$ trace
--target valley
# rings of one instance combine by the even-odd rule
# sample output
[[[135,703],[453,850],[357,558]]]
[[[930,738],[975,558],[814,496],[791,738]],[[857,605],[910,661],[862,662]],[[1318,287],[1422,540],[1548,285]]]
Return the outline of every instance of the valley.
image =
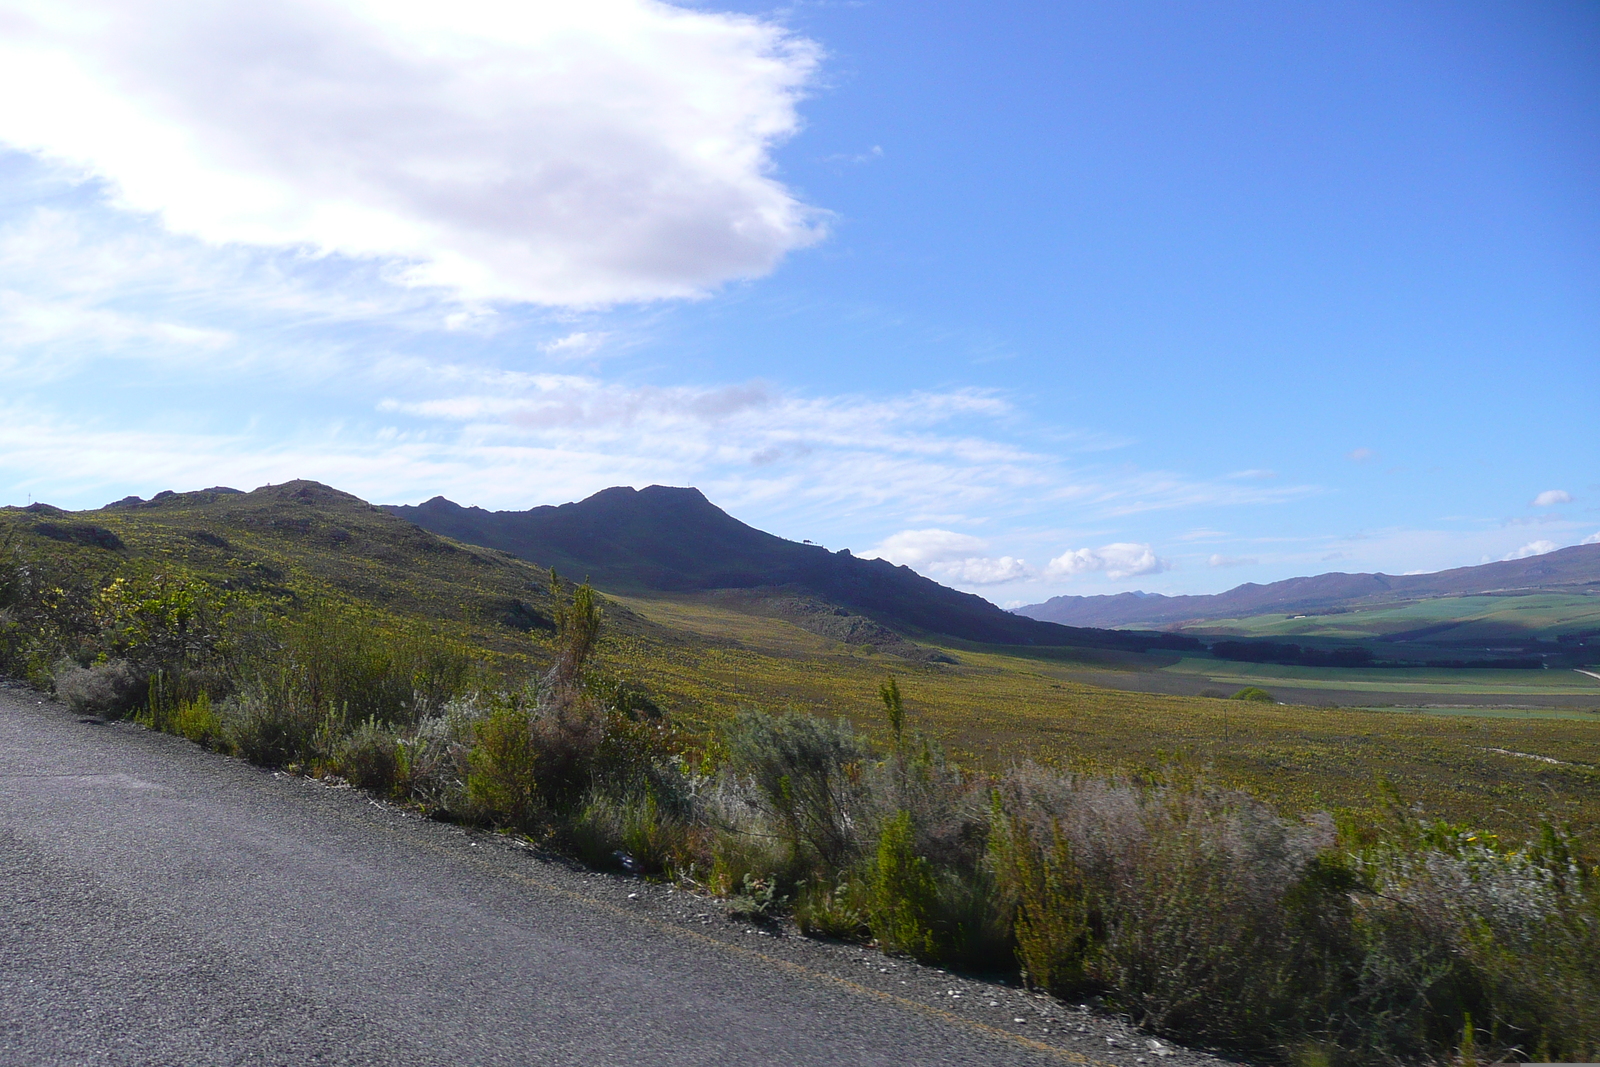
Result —
[[[1381,806],[1374,783],[1389,780],[1408,802],[1450,819],[1521,834],[1546,814],[1583,826],[1600,825],[1600,680],[1572,669],[1472,670],[1330,668],[1220,660],[1203,652],[1198,636],[1384,641],[1397,634],[1458,620],[1464,628],[1520,620],[1534,639],[1554,644],[1557,631],[1579,618],[1565,594],[1524,604],[1506,597],[1440,599],[1302,618],[1279,615],[1198,624],[1167,641],[1152,634],[1061,629],[1060,644],[983,643],[907,625],[893,614],[833,605],[805,586],[662,590],[598,579],[607,621],[594,660],[597,673],[639,689],[691,735],[703,735],[744,707],[849,718],[869,733],[883,734],[877,687],[892,674],[902,687],[910,720],[967,765],[995,770],[1029,759],[1084,772],[1112,774],[1202,774],[1296,812],[1325,807],[1372,814]],[[426,532],[394,514],[317,483],[293,483],[242,493],[209,490],[67,514],[44,506],[0,511],[0,531],[29,553],[47,554],[100,583],[115,574],[175,569],[229,591],[240,609],[279,615],[327,598],[366,614],[393,633],[422,626],[473,649],[487,676],[511,679],[539,674],[551,657],[549,572],[538,562]],[[1005,614],[958,593],[963,628]],[[1222,699],[1247,686],[1265,688],[1275,704]],[[695,548],[680,528],[673,535],[681,552]],[[586,561],[569,555],[563,561],[576,575]]]

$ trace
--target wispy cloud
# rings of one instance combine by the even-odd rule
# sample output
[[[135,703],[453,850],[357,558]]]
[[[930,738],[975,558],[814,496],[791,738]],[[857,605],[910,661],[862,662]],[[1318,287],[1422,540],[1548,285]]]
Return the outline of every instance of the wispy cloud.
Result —
[[[874,145],[870,149],[855,153],[838,153],[824,157],[822,161],[831,163],[862,164],[875,161],[883,157],[884,152],[881,146]]]
[[[1356,462],[1366,462],[1374,459],[1377,455],[1376,451],[1367,447],[1358,447],[1347,453],[1346,458]]]
[[[1259,562],[1258,557],[1249,557],[1229,556],[1218,554],[1213,554],[1207,560],[1208,566],[1215,568],[1227,568],[1243,566],[1256,566]]]
[[[1569,503],[1573,501],[1573,496],[1565,490],[1557,489],[1552,489],[1541,492],[1530,502],[1530,506],[1539,507],[1546,507],[1564,503]]]
[[[539,348],[541,352],[558,359],[582,359],[592,355],[603,346],[609,335],[606,331],[574,331],[556,339],[540,344]]]

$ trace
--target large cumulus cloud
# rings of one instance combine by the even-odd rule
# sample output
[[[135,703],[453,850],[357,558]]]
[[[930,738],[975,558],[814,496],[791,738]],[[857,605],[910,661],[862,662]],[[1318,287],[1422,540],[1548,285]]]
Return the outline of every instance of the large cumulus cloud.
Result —
[[[638,0],[452,0],[297,0],[245,5],[192,0],[0,0],[0,141],[104,180],[123,206],[159,217],[170,229],[212,241],[299,248],[393,261],[403,280],[448,287],[467,297],[581,306],[692,295],[729,280],[766,273],[787,252],[817,239],[820,219],[772,175],[771,149],[798,129],[796,106],[819,62],[817,46],[769,21]]]

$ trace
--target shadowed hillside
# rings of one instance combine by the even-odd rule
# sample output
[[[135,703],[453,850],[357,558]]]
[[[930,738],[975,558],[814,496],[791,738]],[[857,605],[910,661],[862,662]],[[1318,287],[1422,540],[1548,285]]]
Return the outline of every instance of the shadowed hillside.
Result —
[[[1045,602],[1015,609],[1016,614],[1067,625],[1099,627],[1158,627],[1195,620],[1233,618],[1272,613],[1310,613],[1418,599],[1531,592],[1600,593],[1600,544],[1575,546],[1534,557],[1416,575],[1355,574],[1335,573],[1290,579],[1266,585],[1247,583],[1221,594],[1197,596],[1128,593],[1094,596],[1057,596]]]
[[[885,625],[916,633],[939,634],[974,642],[1020,645],[1108,647],[1139,650],[1155,647],[1193,647],[1195,643],[1163,635],[1112,634],[1057,625],[1007,613],[983,598],[945,587],[903,566],[786,540],[742,524],[709,502],[697,489],[651,486],[639,491],[626,486],[607,489],[579,502],[515,512],[490,512],[437,497],[419,506],[390,506],[388,510],[430,531],[468,543],[494,548],[576,577],[587,576],[602,588],[624,593],[762,589],[801,593],[854,611]]]

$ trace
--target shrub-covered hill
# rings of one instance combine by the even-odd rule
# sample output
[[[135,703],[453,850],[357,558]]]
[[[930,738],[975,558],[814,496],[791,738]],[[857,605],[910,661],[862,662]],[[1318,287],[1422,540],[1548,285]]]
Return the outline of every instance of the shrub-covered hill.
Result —
[[[591,577],[599,587],[621,593],[768,590],[780,600],[795,597],[836,606],[913,637],[933,635],[980,643],[1145,651],[1151,649],[1199,649],[1199,641],[1178,635],[1100,630],[1063,626],[1008,613],[979,596],[952,589],[887,560],[857,558],[847,550],[831,552],[818,545],[790,541],[749,526],[716,507],[697,489],[656,485],[640,490],[614,486],[575,503],[495,513],[437,497],[419,506],[392,506],[388,510],[429,530],[467,543],[497,548],[528,560]]]
[[[94,581],[134,569],[174,569],[222,589],[236,592],[267,608],[291,609],[320,597],[441,625],[480,646],[499,651],[528,651],[528,633],[552,630],[548,571],[499,551],[457,544],[402,520],[351,495],[312,481],[299,480],[245,492],[223,488],[183,493],[165,492],[148,501],[132,497],[93,511],[69,512],[43,504],[0,509],[0,539],[8,538],[25,557],[42,558]],[[649,625],[618,606],[608,613],[619,630],[636,632]]]

